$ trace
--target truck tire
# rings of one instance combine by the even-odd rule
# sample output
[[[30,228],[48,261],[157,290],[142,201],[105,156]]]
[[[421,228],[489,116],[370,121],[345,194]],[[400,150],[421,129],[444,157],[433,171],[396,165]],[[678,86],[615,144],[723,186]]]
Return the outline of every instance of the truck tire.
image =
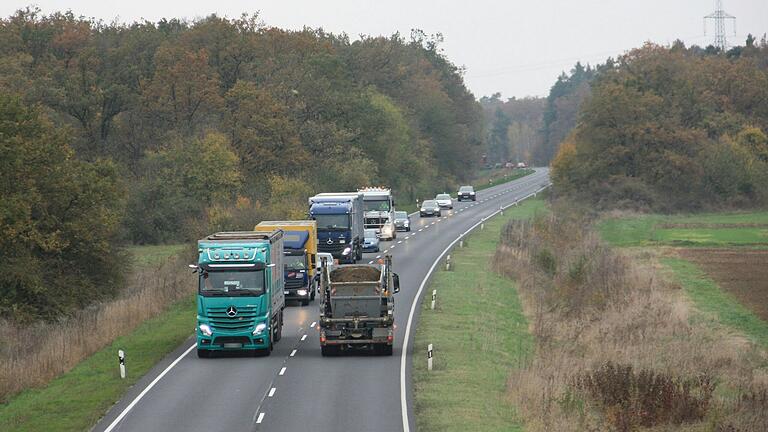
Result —
[[[199,349],[198,347],[197,352],[198,359],[199,358],[209,358],[211,355],[211,351],[206,349]]]
[[[278,321],[276,327],[275,335],[274,338],[274,342],[277,342],[281,340],[282,334],[283,320],[282,311],[281,311],[278,316]]]
[[[335,345],[324,345],[326,346],[321,346],[321,355],[325,357],[337,356],[338,355],[340,351],[340,347]]]
[[[383,344],[379,344],[374,346],[374,353],[377,355],[388,356],[392,356],[393,354],[393,345]]]

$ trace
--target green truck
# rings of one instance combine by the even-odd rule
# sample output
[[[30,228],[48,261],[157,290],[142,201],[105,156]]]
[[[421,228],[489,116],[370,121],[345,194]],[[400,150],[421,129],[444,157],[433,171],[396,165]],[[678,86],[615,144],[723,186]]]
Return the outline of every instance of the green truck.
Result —
[[[382,264],[344,265],[336,267],[330,272],[326,262],[321,262],[320,285],[322,296],[319,318],[321,354],[325,356],[332,356],[346,350],[368,349],[379,355],[392,355],[394,340],[394,294],[400,291],[399,276],[393,272],[391,256],[386,256]]]
[[[197,299],[197,353],[199,357],[208,357],[214,352],[248,350],[264,355],[269,355],[275,343],[281,339],[283,320],[283,311],[285,307],[283,262],[283,230],[277,230],[270,232],[222,232],[210,235],[198,241],[198,264],[190,266],[200,275]]]

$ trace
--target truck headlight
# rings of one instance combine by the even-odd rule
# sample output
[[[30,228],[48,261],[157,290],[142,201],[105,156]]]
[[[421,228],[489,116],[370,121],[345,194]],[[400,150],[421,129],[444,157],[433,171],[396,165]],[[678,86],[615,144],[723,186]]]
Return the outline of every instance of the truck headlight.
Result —
[[[297,294],[301,296],[306,296],[307,294],[307,290],[305,289],[299,289],[298,291],[297,289]]]
[[[207,336],[211,336],[212,335],[212,331],[209,325],[207,324],[200,324],[199,327],[199,329],[203,335]]]
[[[345,256],[350,254],[351,253],[351,249],[350,247],[346,247],[341,254]]]
[[[258,335],[262,334],[265,331],[267,327],[266,323],[260,323],[256,325],[254,331],[251,333],[254,335]]]
[[[475,195],[475,192],[470,192],[470,195]]]

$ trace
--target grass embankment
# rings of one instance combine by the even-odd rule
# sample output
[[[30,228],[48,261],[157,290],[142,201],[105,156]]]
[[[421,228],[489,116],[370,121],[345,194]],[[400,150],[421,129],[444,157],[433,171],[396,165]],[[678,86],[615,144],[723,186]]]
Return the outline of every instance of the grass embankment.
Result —
[[[134,266],[141,267],[152,265],[157,265],[172,257],[179,255],[187,245],[183,244],[172,244],[170,245],[138,245],[128,247],[128,251],[133,260]]]
[[[544,202],[539,199],[526,201],[518,207],[511,208],[485,223],[484,230],[475,230],[466,240],[467,247],[451,252],[454,267],[452,271],[438,270],[425,295],[414,343],[414,368],[413,372],[416,418],[419,430],[426,431],[507,431],[520,429],[514,409],[505,398],[506,381],[510,369],[521,363],[531,350],[533,344],[514,283],[492,271],[490,264],[498,243],[501,229],[508,220],[528,218],[544,208]],[[426,350],[429,343],[434,345],[434,371],[428,372],[426,366]],[[431,293],[434,288],[438,291],[435,311],[430,309]]]
[[[195,320],[195,305],[191,296],[189,275],[179,273],[184,271],[177,262],[168,259],[179,246],[132,248],[133,253],[149,252],[147,256],[137,256],[137,261],[149,266],[134,275],[125,296],[100,306],[97,311],[75,317],[66,322],[47,325],[24,332],[34,332],[38,345],[32,353],[18,351],[5,360],[2,376],[15,372],[20,375],[49,375],[57,378],[44,380],[37,387],[24,390],[0,406],[0,431],[87,431],[125,391],[192,333]],[[127,378],[123,380],[119,376],[117,349],[126,351]],[[37,381],[22,382],[26,388]]]
[[[768,212],[752,212],[754,213],[709,214],[690,216],[674,216],[648,215],[607,219],[599,225],[600,234],[607,241],[616,246],[626,247],[631,246],[689,246],[701,247],[754,246],[768,248]]]
[[[760,318],[707,274],[721,275],[723,280],[733,280],[739,275],[727,274],[727,268],[710,268],[685,259],[671,247],[682,247],[687,249],[707,247],[694,254],[687,255],[701,257],[712,256],[719,250],[746,248],[755,249],[768,249],[768,212],[752,212],[748,213],[719,213],[689,216],[673,216],[651,215],[610,219],[603,221],[599,226],[602,237],[614,245],[625,247],[639,246],[660,249],[665,256],[660,259],[660,263],[669,270],[698,310],[722,324],[739,331],[764,347],[768,347],[768,323]],[[764,286],[746,286],[752,290],[766,290]]]

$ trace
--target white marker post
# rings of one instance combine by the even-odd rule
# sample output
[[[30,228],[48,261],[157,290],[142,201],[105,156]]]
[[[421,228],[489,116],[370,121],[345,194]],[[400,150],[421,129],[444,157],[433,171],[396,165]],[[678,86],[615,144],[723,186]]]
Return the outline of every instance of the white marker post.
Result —
[[[427,358],[428,366],[428,370],[431,371],[433,370],[433,346],[434,345],[430,344],[428,345]]]
[[[446,271],[450,271],[451,267],[451,255],[447,255],[446,260]]]
[[[125,379],[126,375],[125,360],[125,354],[123,350],[119,350],[118,353],[119,366],[120,370],[120,375],[122,379]]]
[[[436,298],[437,290],[433,290],[431,304],[431,309],[434,310],[435,308]]]
[[[464,241],[462,238],[459,242],[459,247],[462,248],[464,247]]]
[[[502,206],[500,206],[500,215],[502,215],[503,217],[504,213],[504,207]]]

